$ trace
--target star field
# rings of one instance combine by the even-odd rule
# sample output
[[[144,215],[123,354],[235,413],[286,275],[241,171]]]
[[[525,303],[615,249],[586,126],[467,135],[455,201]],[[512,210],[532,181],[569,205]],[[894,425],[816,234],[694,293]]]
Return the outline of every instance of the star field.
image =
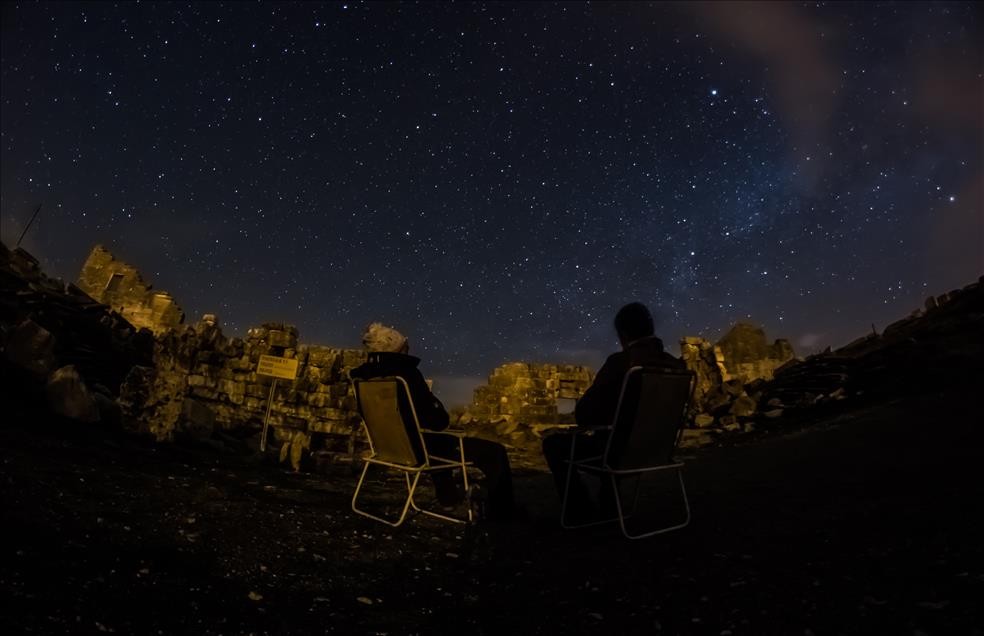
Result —
[[[670,350],[684,334],[718,338],[738,319],[762,324],[770,338],[788,337],[800,355],[845,342],[910,312],[927,296],[969,283],[984,271],[982,263],[982,15],[972,3],[635,4],[386,4],[354,3],[5,4],[2,11],[2,235],[12,246],[39,202],[44,208],[24,243],[49,272],[73,280],[92,244],[102,243],[179,301],[191,320],[215,311],[228,334],[271,319],[297,324],[304,342],[358,347],[362,326],[377,319],[402,330],[432,376],[481,376],[508,359],[598,363],[616,346],[610,320],[619,306],[635,299],[649,304]]]

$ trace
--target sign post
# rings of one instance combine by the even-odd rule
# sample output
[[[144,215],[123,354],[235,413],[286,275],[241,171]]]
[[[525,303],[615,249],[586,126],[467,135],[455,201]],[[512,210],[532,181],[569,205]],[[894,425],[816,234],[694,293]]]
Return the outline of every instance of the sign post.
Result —
[[[298,359],[285,358],[267,355],[261,355],[258,364],[256,374],[275,378],[271,385],[261,438],[260,445],[261,452],[265,452],[269,425],[269,421],[274,395],[278,380],[282,378],[292,380],[296,378],[298,363]]]

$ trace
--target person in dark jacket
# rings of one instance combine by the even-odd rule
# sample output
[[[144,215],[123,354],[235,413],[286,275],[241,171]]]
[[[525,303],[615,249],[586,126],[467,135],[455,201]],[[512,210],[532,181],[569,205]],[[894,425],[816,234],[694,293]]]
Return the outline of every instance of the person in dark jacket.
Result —
[[[367,362],[351,370],[350,377],[364,379],[396,376],[405,379],[423,434],[428,453],[444,457],[458,457],[458,437],[440,433],[449,427],[449,415],[441,402],[431,391],[418,367],[420,359],[409,354],[408,340],[396,330],[377,323],[371,323],[363,335],[363,343],[369,352]],[[487,518],[491,520],[503,520],[511,518],[516,513],[510,465],[504,446],[498,443],[473,437],[463,437],[463,443],[466,460],[470,461],[484,474],[487,497]],[[439,502],[443,505],[453,505],[460,502],[465,494],[457,488],[458,482],[448,470],[429,473],[435,485]]]
[[[575,421],[578,427],[612,426],[625,374],[634,366],[684,368],[684,362],[664,351],[662,341],[654,335],[654,324],[649,310],[642,303],[631,303],[621,308],[615,317],[614,326],[623,350],[610,355],[595,377],[592,384],[575,405]],[[553,475],[558,494],[563,497],[574,433],[558,433],[545,438],[543,442],[544,456]],[[576,471],[571,477],[568,505],[570,519],[585,520],[598,516]],[[604,454],[608,438],[608,431],[599,431],[589,435],[581,435],[575,447],[575,460]],[[600,499],[601,511],[606,517],[614,508],[614,493],[608,480],[602,480]]]

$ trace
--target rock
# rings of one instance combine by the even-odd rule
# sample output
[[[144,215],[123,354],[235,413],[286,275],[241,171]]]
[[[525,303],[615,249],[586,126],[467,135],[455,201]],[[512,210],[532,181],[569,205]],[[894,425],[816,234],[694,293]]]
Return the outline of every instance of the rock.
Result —
[[[705,446],[713,443],[715,439],[714,432],[710,429],[683,429],[681,436],[680,447],[688,448]]]
[[[771,379],[776,369],[794,358],[794,352],[788,340],[780,339],[769,345],[762,328],[745,323],[737,323],[716,345],[723,354],[723,363],[729,377],[740,379],[744,384],[757,379]]]
[[[697,428],[705,428],[713,425],[715,420],[713,416],[703,413],[699,413],[694,419],[694,423]]]
[[[49,406],[54,413],[83,422],[94,422],[100,419],[98,406],[73,365],[67,365],[56,370],[48,379],[46,387],[46,394]]]
[[[752,415],[756,410],[757,405],[753,399],[746,395],[740,395],[732,404],[729,411],[730,414],[739,417],[746,417]]]
[[[494,420],[499,416],[510,416],[520,423],[525,432],[529,433],[532,426],[573,423],[573,417],[567,403],[579,398],[591,384],[593,375],[587,367],[564,364],[538,364],[522,362],[512,362],[497,367],[488,378],[488,383],[475,388],[472,403],[465,410],[471,417]],[[558,406],[560,401],[566,401],[564,412]],[[512,429],[505,434],[512,434]]]
[[[782,416],[784,411],[782,408],[777,408],[764,412],[765,417],[770,419],[774,419],[778,418]]]
[[[48,376],[56,364],[54,353],[55,339],[51,333],[30,319],[26,319],[20,323],[9,333],[4,353],[6,358],[13,364],[42,378]]]
[[[696,379],[692,404],[699,410],[699,405],[704,405],[704,411],[713,412],[713,408],[707,408],[707,395],[722,393],[721,386],[724,380],[725,369],[721,363],[723,356],[718,349],[705,339],[696,337],[685,337],[680,341],[681,357],[687,368],[695,373]]]
[[[711,390],[700,404],[702,404],[704,411],[708,412],[714,415],[721,415],[729,411],[731,403],[731,396],[726,393],[719,387]]]
[[[211,436],[214,431],[216,418],[215,413],[203,401],[192,398],[185,398],[182,403],[182,408],[179,428],[181,433],[196,439],[203,439]]]
[[[722,385],[723,390],[728,394],[734,397],[741,395],[744,391],[744,383],[739,379],[733,379],[726,382]]]
[[[517,429],[519,425],[514,419],[508,416],[503,416],[499,421],[495,423],[495,429],[497,434],[505,437],[513,434]]]

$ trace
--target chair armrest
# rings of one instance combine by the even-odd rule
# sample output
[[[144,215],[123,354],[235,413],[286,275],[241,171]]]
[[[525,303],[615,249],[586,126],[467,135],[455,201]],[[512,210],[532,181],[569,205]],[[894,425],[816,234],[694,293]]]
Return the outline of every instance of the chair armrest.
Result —
[[[578,426],[572,430],[577,435],[587,434],[591,434],[596,432],[605,431],[610,431],[613,427],[609,425],[597,425],[595,426]]]
[[[466,429],[454,428],[448,428],[441,431],[426,431],[434,435],[434,433],[447,435],[458,438],[463,438],[468,436]]]

